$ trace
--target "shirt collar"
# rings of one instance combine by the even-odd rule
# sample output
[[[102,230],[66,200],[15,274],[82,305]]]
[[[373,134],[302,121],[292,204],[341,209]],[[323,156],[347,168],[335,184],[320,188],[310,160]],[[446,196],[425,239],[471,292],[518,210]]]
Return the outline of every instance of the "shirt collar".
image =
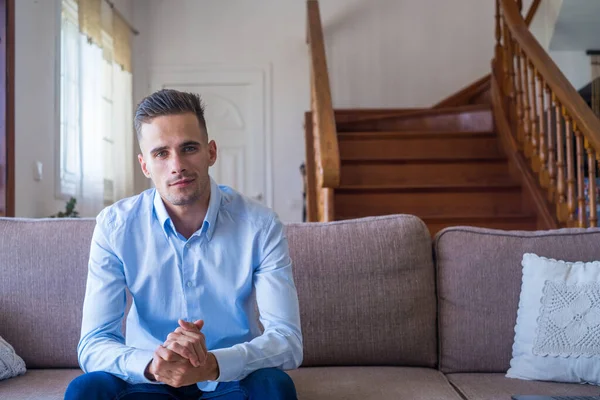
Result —
[[[211,191],[211,195],[208,208],[207,213],[205,217],[202,229],[206,231],[207,239],[210,241],[213,235],[216,225],[217,216],[221,206],[222,198],[221,190],[214,180],[210,177]]]
[[[211,191],[208,210],[201,228],[199,232],[206,232],[207,239],[211,240],[215,228],[217,216],[221,205],[221,201],[222,197],[220,189],[211,176],[210,183]],[[168,213],[161,197],[157,190],[155,190],[153,205],[157,217],[165,234],[168,238],[169,235],[166,227],[168,223],[173,232],[176,233],[176,230]]]

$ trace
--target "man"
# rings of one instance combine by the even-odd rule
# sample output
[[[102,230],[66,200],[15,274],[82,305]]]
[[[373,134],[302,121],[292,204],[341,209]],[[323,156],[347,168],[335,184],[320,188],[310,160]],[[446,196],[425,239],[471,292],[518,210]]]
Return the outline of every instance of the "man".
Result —
[[[70,383],[64,399],[227,399],[296,399],[293,381],[281,370],[299,367],[303,355],[297,294],[293,280],[288,248],[282,225],[273,212],[227,187],[218,185],[209,177],[208,170],[217,160],[216,143],[209,140],[201,101],[198,95],[171,90],[161,90],[144,99],[138,106],[134,122],[142,153],[138,157],[143,173],[154,182],[155,188],[116,203],[99,214],[92,241],[81,334],[78,350],[79,363],[85,373]],[[131,294],[132,304],[127,319],[127,341],[120,330],[126,308],[126,287]],[[256,306],[264,329],[261,335]]]

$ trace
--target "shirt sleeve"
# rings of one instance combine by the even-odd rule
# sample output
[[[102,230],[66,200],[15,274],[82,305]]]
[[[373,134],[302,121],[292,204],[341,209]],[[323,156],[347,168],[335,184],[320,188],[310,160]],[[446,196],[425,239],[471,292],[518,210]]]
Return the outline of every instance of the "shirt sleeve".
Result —
[[[302,339],[297,291],[294,283],[288,245],[282,223],[274,216],[262,234],[262,240],[260,246],[261,262],[255,270],[253,279],[261,322],[264,328],[264,333],[251,341],[226,348],[211,351],[217,360],[220,372],[218,382],[241,380],[254,371],[265,368],[296,369],[301,363],[303,358]]]
[[[132,384],[141,383],[155,383],[148,380],[144,375],[145,368],[153,357],[153,351],[134,348],[125,345],[124,337],[121,330],[122,322],[126,307],[126,284],[122,261],[115,255],[109,239],[110,235],[114,230],[114,223],[109,216],[110,212],[105,209],[98,217],[91,244],[86,290],[84,301],[81,335],[77,350],[79,365],[84,372],[101,371],[110,373]]]

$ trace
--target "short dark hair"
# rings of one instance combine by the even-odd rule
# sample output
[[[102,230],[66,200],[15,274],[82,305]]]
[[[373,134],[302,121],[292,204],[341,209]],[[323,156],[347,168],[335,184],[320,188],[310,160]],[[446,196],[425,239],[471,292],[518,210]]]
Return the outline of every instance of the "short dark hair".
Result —
[[[172,89],[162,89],[144,98],[137,106],[134,119],[134,125],[138,139],[138,141],[141,137],[141,128],[143,123],[149,123],[155,118],[160,116],[180,114],[190,112],[195,114],[199,122],[201,128],[207,133],[206,122],[204,116],[204,105],[199,95],[194,93],[184,92]]]

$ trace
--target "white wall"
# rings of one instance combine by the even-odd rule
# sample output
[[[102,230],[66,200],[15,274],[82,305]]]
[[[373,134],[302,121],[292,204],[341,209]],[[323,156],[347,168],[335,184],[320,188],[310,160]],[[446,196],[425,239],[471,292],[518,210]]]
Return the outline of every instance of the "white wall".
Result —
[[[530,25],[530,30],[544,49],[548,51],[551,41],[560,10],[562,6],[563,0],[543,0],[540,4],[532,22]],[[523,14],[526,15],[533,0],[528,0],[523,2]]]
[[[591,81],[591,71],[590,58],[586,55],[584,51],[578,50],[570,51],[566,50],[555,50],[552,44],[555,40],[555,32],[560,13],[565,9],[562,7],[578,7],[582,5],[571,2],[564,3],[564,0],[546,0],[541,2],[537,12],[530,26],[530,30],[544,49],[545,49],[561,71],[574,87],[578,90]],[[524,13],[528,10],[531,0],[524,3]]]
[[[60,89],[58,77],[58,68],[61,0],[17,0],[15,4],[15,143],[16,159],[15,171],[16,187],[15,200],[16,206],[15,215],[22,217],[44,217],[64,209],[65,201],[55,199],[55,169],[59,161],[55,156],[59,126],[57,114]],[[127,18],[133,18],[133,4],[131,0],[114,0],[117,7]],[[34,165],[37,160],[43,163],[43,180],[34,181]]]
[[[55,140],[58,127],[56,118],[57,96],[59,89],[56,73],[56,39],[60,33],[59,0],[38,1],[34,0],[15,0],[15,145],[16,149],[15,166],[16,191],[15,196],[15,216],[36,217],[51,215],[64,208],[64,202],[55,200],[55,152]],[[34,164],[37,160],[43,162],[43,178],[40,182],[33,179]]]
[[[364,107],[410,107],[429,106],[488,73],[494,46],[494,2],[477,0],[326,0],[320,2],[323,21],[334,104],[337,108]],[[229,66],[271,66],[272,73],[273,165],[274,208],[284,221],[300,221],[302,184],[298,168],[304,159],[303,114],[309,107],[309,74],[306,40],[306,19],[305,0],[264,0],[250,2],[246,0],[134,0],[134,22],[142,34],[135,41],[134,72],[134,102],[138,101],[149,92],[150,70],[160,67],[217,64]],[[142,186],[146,184],[142,178],[135,183]]]
[[[464,86],[489,73],[494,46],[494,1],[462,0],[447,1],[431,0],[382,0],[376,1],[353,0],[321,1],[334,102],[337,107],[425,107],[430,106]]]
[[[590,57],[582,51],[554,51],[550,50],[549,54],[561,71],[577,91],[589,83],[592,79],[592,71]]]

